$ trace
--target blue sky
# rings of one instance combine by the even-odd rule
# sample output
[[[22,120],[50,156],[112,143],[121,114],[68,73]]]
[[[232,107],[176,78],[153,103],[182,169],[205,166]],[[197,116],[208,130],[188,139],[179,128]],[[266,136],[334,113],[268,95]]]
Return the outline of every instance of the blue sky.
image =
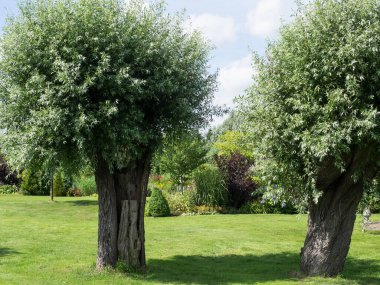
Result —
[[[233,107],[233,98],[243,93],[246,88],[250,85],[253,72],[251,65],[251,55],[253,50],[263,55],[267,39],[276,39],[278,28],[282,21],[287,21],[296,8],[295,0],[172,0],[166,0],[167,8],[170,13],[186,10],[186,14],[189,18],[187,26],[201,30],[204,34],[215,46],[210,64],[212,70],[219,70],[219,90],[215,95],[215,104]],[[0,30],[3,26],[5,17],[8,13],[13,14],[17,12],[17,0],[0,0]],[[223,119],[219,118],[214,124],[220,123]]]

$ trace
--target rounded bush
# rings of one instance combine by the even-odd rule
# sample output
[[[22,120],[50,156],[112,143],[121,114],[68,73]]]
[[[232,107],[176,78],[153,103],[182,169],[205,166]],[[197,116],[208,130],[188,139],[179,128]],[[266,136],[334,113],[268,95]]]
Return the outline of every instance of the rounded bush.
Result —
[[[38,173],[30,169],[26,169],[22,172],[21,177],[22,181],[20,187],[20,189],[23,194],[30,195],[37,195],[41,193],[40,188],[41,190],[40,183]]]
[[[170,210],[169,205],[161,190],[156,188],[152,190],[152,192],[151,196],[147,205],[146,215],[148,216],[159,217],[170,216]]]

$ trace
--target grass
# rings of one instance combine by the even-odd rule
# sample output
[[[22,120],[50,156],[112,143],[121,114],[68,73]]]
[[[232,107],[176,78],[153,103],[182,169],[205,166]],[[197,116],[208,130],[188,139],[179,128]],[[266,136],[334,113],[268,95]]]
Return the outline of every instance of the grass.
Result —
[[[50,202],[48,197],[31,197],[15,195],[0,195],[0,284],[237,284],[380,284],[380,236],[361,232],[360,219],[358,218],[354,232],[350,252],[343,274],[335,279],[315,278],[298,279],[292,272],[297,272],[299,261],[299,252],[305,236],[307,217],[303,215],[228,215],[152,218],[146,218],[146,248],[149,271],[145,276],[124,273],[115,269],[100,273],[94,271],[97,245],[97,198],[56,198],[56,202]],[[374,217],[379,220],[380,214]]]

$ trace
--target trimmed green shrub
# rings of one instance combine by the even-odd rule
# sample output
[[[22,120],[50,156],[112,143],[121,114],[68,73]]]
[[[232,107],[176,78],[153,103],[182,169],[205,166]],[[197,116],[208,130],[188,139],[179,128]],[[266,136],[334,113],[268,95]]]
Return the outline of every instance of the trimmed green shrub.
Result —
[[[84,196],[89,196],[97,193],[96,189],[96,185],[95,178],[92,174],[92,176],[81,176],[75,183],[76,188],[79,189],[83,197]]]
[[[66,196],[67,192],[64,186],[62,175],[61,171],[59,169],[54,176],[53,183],[53,187],[54,195],[57,196]]]
[[[170,216],[170,210],[168,202],[162,193],[161,189],[155,188],[152,192],[150,199],[148,201],[147,205],[146,212],[145,212],[147,216],[159,217]]]
[[[41,191],[40,182],[39,176],[37,172],[29,169],[25,169],[22,173],[21,177],[22,181],[20,187],[21,192],[26,195],[36,195],[40,194]]]
[[[19,191],[18,190],[18,189],[16,185],[1,185],[0,188],[0,194],[13,194]]]
[[[202,205],[215,207],[216,206],[223,206],[227,203],[228,199],[228,194],[224,178],[218,167],[208,164],[204,164],[195,171],[194,176],[195,188],[196,186],[195,202],[198,206]]]

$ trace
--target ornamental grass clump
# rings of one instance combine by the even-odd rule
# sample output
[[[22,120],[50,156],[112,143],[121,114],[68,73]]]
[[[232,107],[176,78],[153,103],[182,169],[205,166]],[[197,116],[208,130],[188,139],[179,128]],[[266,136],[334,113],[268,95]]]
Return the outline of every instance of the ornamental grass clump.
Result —
[[[228,195],[226,185],[222,174],[218,167],[209,164],[205,164],[198,169],[194,174],[194,179],[196,190],[195,199],[196,205],[215,206],[224,206],[228,199]]]

